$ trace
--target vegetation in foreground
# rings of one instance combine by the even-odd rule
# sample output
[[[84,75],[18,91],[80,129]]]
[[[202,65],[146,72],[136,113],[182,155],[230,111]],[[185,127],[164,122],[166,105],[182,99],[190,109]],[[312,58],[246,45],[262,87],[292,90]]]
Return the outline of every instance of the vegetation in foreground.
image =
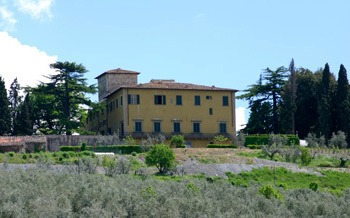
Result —
[[[131,175],[120,175],[113,177],[108,177],[99,175],[81,174],[54,173],[45,170],[11,171],[0,170],[0,191],[1,195],[0,208],[0,217],[7,217],[129,217],[251,217],[346,217],[350,216],[350,190],[345,191],[343,195],[338,196],[325,192],[320,192],[307,189],[286,190],[269,186],[251,186],[244,188],[220,181],[210,181],[194,179],[190,180],[184,180],[180,182],[170,181],[165,182],[149,178],[140,179]]]

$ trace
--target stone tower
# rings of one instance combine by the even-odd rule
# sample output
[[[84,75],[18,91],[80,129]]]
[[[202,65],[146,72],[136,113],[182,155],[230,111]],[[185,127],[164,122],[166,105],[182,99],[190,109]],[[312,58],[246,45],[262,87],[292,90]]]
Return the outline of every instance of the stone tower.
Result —
[[[141,73],[133,71],[125,70],[118,68],[119,69],[110,70],[105,72],[94,78],[98,80],[98,94],[100,103],[108,94],[109,94],[122,87],[125,87],[134,86],[138,84],[137,76]]]

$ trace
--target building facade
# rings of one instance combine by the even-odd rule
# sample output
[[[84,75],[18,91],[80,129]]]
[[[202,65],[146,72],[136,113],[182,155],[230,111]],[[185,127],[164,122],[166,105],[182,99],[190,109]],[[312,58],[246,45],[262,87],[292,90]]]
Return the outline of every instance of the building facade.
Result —
[[[179,83],[172,80],[152,80],[148,83],[138,84],[137,81],[138,72],[124,70],[118,69],[105,72],[97,77],[98,81],[99,96],[99,100],[104,106],[100,111],[90,112],[87,121],[88,130],[105,134],[111,134],[116,133],[122,137],[130,135],[137,139],[145,138],[149,135],[156,135],[161,134],[168,138],[173,135],[180,134],[184,136],[188,144],[194,147],[201,146],[211,141],[213,137],[220,134],[232,139],[235,134],[235,93],[237,90],[232,89],[218,88],[214,86],[206,86],[184,83]]]

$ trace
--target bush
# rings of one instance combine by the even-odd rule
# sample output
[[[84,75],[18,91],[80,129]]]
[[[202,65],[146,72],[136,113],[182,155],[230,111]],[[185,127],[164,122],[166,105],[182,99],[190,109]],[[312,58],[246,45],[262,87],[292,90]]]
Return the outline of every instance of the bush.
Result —
[[[22,157],[23,160],[27,160],[28,157],[27,154],[23,154]]]
[[[269,143],[269,139],[270,135],[265,134],[263,135],[246,135],[244,144],[245,146],[253,144],[258,145],[266,145]],[[289,145],[299,145],[300,143],[300,139],[295,135],[278,135],[284,137],[288,138],[286,143]]]
[[[307,148],[301,148],[301,161],[302,165],[304,165],[305,166],[310,164],[312,159],[312,158]]]
[[[318,184],[316,182],[312,182],[309,184],[309,188],[314,191],[317,191],[318,189]]]
[[[15,152],[11,152],[13,151],[9,152],[8,151],[8,155],[11,157],[14,157],[15,156]]]
[[[173,150],[167,145],[163,144],[157,144],[159,145],[154,145],[147,153],[145,157],[145,163],[149,166],[156,166],[160,173],[164,173],[167,171],[171,168],[175,166],[175,154]]]
[[[175,146],[177,148],[185,148],[185,140],[183,135],[176,135],[172,136],[172,137],[170,141],[171,146]]]
[[[222,144],[228,141],[228,138],[222,135],[218,135],[213,138],[214,144]]]
[[[275,189],[270,185],[264,185],[266,186],[262,186],[259,190],[259,193],[263,195],[268,199],[271,199],[273,197],[277,198],[275,199],[283,200],[283,195],[281,195],[277,189]]]
[[[231,144],[209,144],[208,143],[207,148],[237,148],[238,146]]]

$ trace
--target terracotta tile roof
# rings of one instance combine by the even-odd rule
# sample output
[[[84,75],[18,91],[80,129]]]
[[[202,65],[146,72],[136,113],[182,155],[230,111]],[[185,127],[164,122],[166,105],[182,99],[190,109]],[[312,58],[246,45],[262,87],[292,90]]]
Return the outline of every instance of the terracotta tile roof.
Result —
[[[180,90],[199,90],[218,91],[229,91],[236,92],[239,90],[225,88],[221,88],[213,86],[195,85],[197,84],[183,83],[175,82],[175,80],[156,80],[152,79],[149,83],[145,83],[136,85],[128,86],[122,86],[108,94],[106,97],[113,94],[117,91],[124,88],[133,89],[159,89]]]
[[[187,83],[183,83],[175,82],[175,80],[151,80],[149,83],[139,84],[135,86],[128,88],[143,88],[164,89],[168,89],[187,90],[215,90],[224,91],[222,90],[231,91],[237,91],[233,89],[214,87],[216,86],[208,86],[193,84]]]
[[[115,69],[109,70],[101,74],[94,79],[97,79],[103,75],[106,74],[135,74],[137,75],[141,73],[138,72],[129,70],[125,70],[120,68]]]

